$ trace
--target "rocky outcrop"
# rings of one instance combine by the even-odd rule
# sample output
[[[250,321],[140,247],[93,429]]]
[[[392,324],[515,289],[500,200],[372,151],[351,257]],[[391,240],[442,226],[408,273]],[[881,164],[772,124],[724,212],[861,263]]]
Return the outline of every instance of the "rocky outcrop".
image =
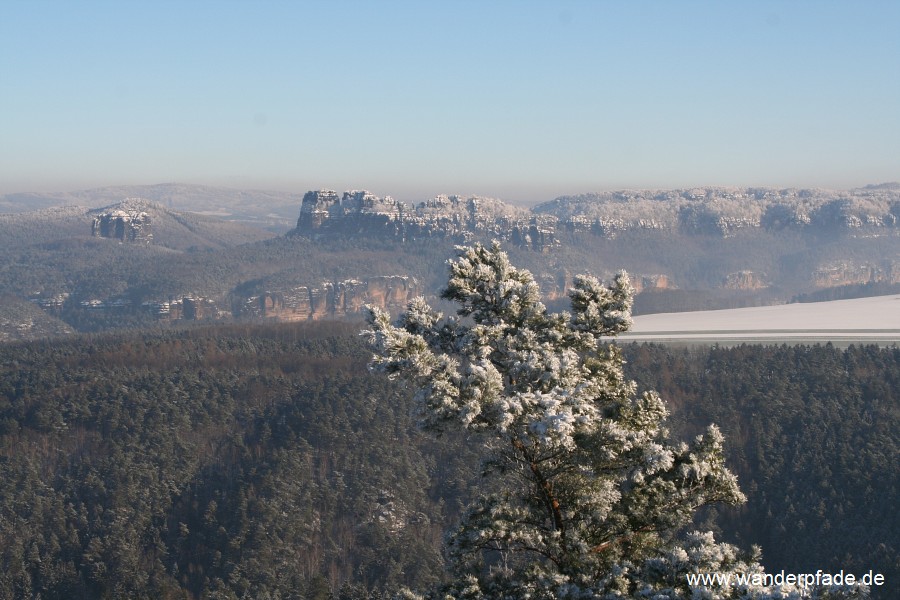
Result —
[[[97,298],[90,298],[78,301],[78,306],[83,309],[100,312],[126,313],[138,309],[154,316],[161,321],[170,321],[183,320],[188,321],[215,320],[224,318],[229,315],[220,311],[214,300],[197,296],[188,295],[179,297],[171,297],[167,300],[148,300],[141,302],[139,306],[129,298],[120,296],[103,299]],[[68,297],[67,293],[58,305],[61,294],[50,299],[34,299],[33,301],[46,308],[62,308],[63,304]]]
[[[366,304],[395,312],[404,310],[412,299],[425,293],[423,287],[415,278],[404,276],[377,276],[364,280],[352,279],[336,282],[325,282],[315,287],[301,286],[279,291],[269,291],[246,300],[241,311],[241,316],[291,322],[339,318],[362,313]],[[543,273],[536,278],[541,288],[543,297],[547,300],[564,299],[572,287],[572,276],[567,270],[556,273]],[[653,274],[633,277],[632,282],[637,292],[658,289],[671,289],[675,287],[667,275]]]
[[[900,216],[900,189],[876,186],[845,191],[809,189],[733,188],[710,187],[675,190],[630,190],[561,197],[535,207],[532,212],[556,216],[561,226],[571,233],[589,232],[606,237],[613,237],[626,230],[662,230],[694,235],[712,235],[729,237],[741,230],[759,228],[770,231],[789,229],[828,233],[843,232],[852,235],[896,235]]]
[[[303,199],[295,233],[301,235],[364,235],[393,237],[403,241],[439,237],[446,237],[465,242],[476,236],[505,240],[515,245],[545,252],[558,244],[556,236],[557,219],[549,215],[537,215],[494,199],[481,197],[439,196],[414,206],[397,201],[389,196],[379,197],[367,191],[347,191],[340,197],[332,190],[307,191]]]
[[[566,269],[555,273],[545,272],[540,274],[535,278],[540,287],[542,297],[549,301],[558,300],[566,297],[570,289],[572,289],[573,279],[572,275]]]
[[[774,203],[767,206],[761,219],[760,226],[768,230],[775,231],[780,231],[786,229],[791,229],[800,230],[811,224],[811,218],[806,210],[802,206],[785,203]]]
[[[246,300],[242,313],[246,316],[284,321],[300,321],[336,318],[361,313],[365,305],[372,305],[387,310],[403,310],[411,299],[422,294],[423,290],[415,279],[404,276],[377,276],[364,281],[352,279],[334,283],[326,282],[316,287],[299,286],[286,291],[270,291]]]
[[[310,191],[305,194],[301,204],[301,210],[297,225],[297,230],[309,231],[316,230],[325,225],[326,220],[331,216],[333,207],[340,205],[340,199],[335,191],[327,190],[320,190],[318,191]]]
[[[181,311],[180,318],[184,320],[195,321],[202,320],[219,319],[221,316],[215,302],[209,299],[191,296],[184,296],[181,302]]]
[[[365,284],[354,281],[352,286],[359,294],[354,301],[354,295],[345,295],[345,309],[351,306],[361,308],[363,304],[371,304],[384,309],[397,308],[404,308],[409,301],[423,293],[420,284],[416,279],[404,276],[383,276],[369,279]]]
[[[640,275],[632,278],[632,284],[637,294],[645,291],[664,290],[673,289],[677,287],[666,274],[651,274],[649,275]]]
[[[341,197],[333,190],[310,191],[304,196],[295,234],[304,235],[362,235],[385,236],[407,240],[446,236],[465,243],[476,237],[505,240],[517,246],[545,252],[559,245],[561,239],[585,233],[610,238],[630,230],[668,231],[691,235],[735,236],[740,230],[761,229],[775,232],[787,229],[831,234],[841,232],[857,235],[897,235],[900,221],[900,191],[890,188],[866,188],[838,192],[826,190],[710,187],[660,191],[632,190],[562,197],[529,210],[512,206],[491,198],[440,195],[417,205],[404,204],[388,196],[380,197],[366,191],[346,191]]]
[[[847,260],[823,265],[813,273],[813,286],[823,288],[857,284],[880,283],[896,284],[900,282],[900,262],[894,261],[885,261],[881,264],[859,263]]]
[[[322,232],[348,234],[367,234],[394,236],[401,235],[403,208],[401,204],[389,196],[381,198],[369,192],[356,190],[344,192],[342,197],[332,190],[308,191],[303,198],[296,231],[302,233]]]
[[[122,242],[141,243],[148,243],[152,242],[151,220],[146,211],[115,209],[110,211],[98,214],[94,217],[92,225],[92,236],[114,239]]]
[[[725,276],[722,287],[726,289],[737,290],[757,290],[769,287],[767,282],[765,276],[750,270],[743,270],[734,273],[730,273]]]

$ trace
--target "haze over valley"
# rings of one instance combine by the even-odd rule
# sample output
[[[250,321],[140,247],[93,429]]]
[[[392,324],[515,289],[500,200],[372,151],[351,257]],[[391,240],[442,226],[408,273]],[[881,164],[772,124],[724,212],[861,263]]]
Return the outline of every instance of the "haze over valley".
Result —
[[[588,272],[607,279],[620,269],[628,270],[637,291],[637,313],[725,308],[890,293],[900,282],[900,185],[881,185],[844,191],[754,188],[694,188],[686,190],[625,191],[557,198],[528,209],[481,196],[439,196],[413,204],[363,191],[315,191],[294,195],[179,185],[92,190],[58,195],[17,194],[0,198],[0,243],[9,259],[0,276],[0,290],[5,296],[3,330],[8,338],[35,337],[74,330],[89,331],[187,321],[244,320],[297,321],[359,317],[363,305],[371,303],[397,311],[416,295],[437,298],[445,262],[455,244],[497,240],[535,273],[548,301],[563,301],[575,275]],[[276,197],[284,214],[293,201],[293,219],[278,217],[267,206]],[[41,314],[24,308],[25,302],[42,308]],[[111,194],[127,196],[107,206]],[[152,199],[127,197],[146,192]]]

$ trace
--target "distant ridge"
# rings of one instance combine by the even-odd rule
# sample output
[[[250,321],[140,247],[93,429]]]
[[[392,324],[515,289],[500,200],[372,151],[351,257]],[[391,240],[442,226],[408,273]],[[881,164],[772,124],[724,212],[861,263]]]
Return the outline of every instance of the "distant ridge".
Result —
[[[676,189],[629,189],[568,195],[535,205],[531,210],[530,215],[553,216],[564,222],[595,224],[600,230],[612,232],[622,228],[695,229],[718,230],[724,233],[737,228],[819,225],[837,226],[872,225],[893,226],[900,217],[900,182],[885,182],[847,190],[832,190],[817,188],[789,188],[712,186]],[[0,213],[18,213],[56,206],[74,205],[98,208],[118,202],[127,197],[138,197],[153,201],[170,210],[198,213],[260,226],[281,234],[295,227],[301,209],[303,194],[261,190],[247,190],[179,183],[163,183],[152,185],[114,186],[69,192],[40,193],[28,192],[0,196]],[[496,199],[497,206],[506,204]]]
[[[281,232],[290,229],[296,220],[300,201],[300,195],[286,192],[258,190],[242,190],[220,187],[175,183],[164,183],[155,185],[113,186],[69,192],[53,192],[49,193],[29,192],[0,195],[0,213],[19,213],[57,206],[72,205],[83,206],[94,209],[120,202],[124,198],[136,197],[156,202],[170,210],[199,213],[235,221],[242,221]]]
[[[872,190],[900,190],[900,182],[885,182],[887,183],[875,184],[869,184],[865,186],[861,189]]]
[[[295,233],[314,236],[359,234],[406,239],[444,235],[464,237],[489,232],[516,245],[545,251],[557,246],[567,234],[588,233],[609,239],[629,230],[653,230],[691,235],[714,235],[731,237],[739,230],[761,229],[775,232],[787,229],[828,234],[844,231],[863,231],[867,235],[894,235],[900,232],[900,190],[889,189],[890,184],[881,184],[875,188],[837,191],[819,189],[710,187],[664,190],[625,190],[564,196],[528,209],[506,204],[499,200],[478,197],[442,196],[417,204],[406,204],[362,190],[345,191],[343,196],[332,190],[309,191],[304,195]]]
[[[274,236],[258,228],[235,222],[225,221],[219,218],[196,213],[175,211],[167,208],[157,200],[137,197],[132,197],[88,212],[94,218],[104,214],[123,212],[135,215],[147,215],[154,244],[177,250],[184,250],[190,248],[223,248],[268,239]]]
[[[767,188],[707,187],[661,190],[627,190],[600,192],[558,197],[552,201],[534,206],[533,212],[553,215],[562,221],[591,226],[612,232],[624,229],[679,229],[689,232],[719,232],[726,234],[737,229],[749,228],[782,229],[825,228],[896,227],[900,219],[900,187],[895,184],[881,184],[877,186],[840,191],[811,188]]]
[[[97,221],[106,215],[118,212],[133,214],[147,214],[153,246],[178,250],[193,248],[223,248],[268,239],[276,234],[256,227],[200,214],[170,210],[157,201],[151,199],[131,197],[95,208],[68,205],[41,209],[36,211],[0,214],[0,236],[9,244],[20,238],[19,244],[52,243],[67,239],[86,239],[96,236]]]

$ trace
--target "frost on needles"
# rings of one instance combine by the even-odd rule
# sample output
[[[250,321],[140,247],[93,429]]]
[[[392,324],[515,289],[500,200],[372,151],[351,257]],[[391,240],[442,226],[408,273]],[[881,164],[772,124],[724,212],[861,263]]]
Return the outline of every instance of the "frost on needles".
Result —
[[[762,573],[757,550],[745,555],[732,545],[716,542],[711,533],[688,532],[696,509],[709,503],[739,504],[745,500],[734,475],[724,466],[723,437],[714,425],[690,443],[673,442],[665,425],[667,407],[655,392],[637,393],[635,384],[624,377],[620,352],[610,339],[630,328],[633,290],[624,271],[608,287],[590,275],[576,278],[570,294],[572,312],[548,313],[540,298],[539,287],[530,272],[515,268],[497,243],[458,248],[458,259],[449,261],[450,277],[441,297],[459,304],[458,316],[445,317],[417,297],[394,325],[386,312],[370,307],[368,338],[375,351],[372,368],[414,384],[420,425],[434,433],[454,427],[477,433],[489,457],[485,466],[495,489],[474,500],[458,526],[446,537],[451,581],[429,595],[434,598],[550,599],[565,598],[808,598],[811,590],[754,586],[689,586],[687,573]],[[818,597],[856,597],[865,590],[814,590]]]

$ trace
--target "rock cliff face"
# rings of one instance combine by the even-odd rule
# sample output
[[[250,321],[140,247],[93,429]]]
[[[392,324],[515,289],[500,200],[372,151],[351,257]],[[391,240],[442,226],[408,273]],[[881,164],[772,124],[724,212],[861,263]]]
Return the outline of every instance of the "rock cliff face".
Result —
[[[93,312],[116,314],[120,315],[137,311],[150,314],[160,321],[205,321],[229,318],[231,315],[220,310],[214,300],[193,295],[186,295],[178,297],[171,297],[167,300],[147,300],[137,304],[127,297],[115,296],[103,299],[95,297],[78,301],[78,307]],[[51,312],[59,313],[68,299],[69,294],[61,294],[47,298],[39,297],[31,298],[30,301]]]
[[[823,288],[857,284],[880,283],[895,284],[900,283],[900,262],[888,260],[884,260],[881,264],[865,263],[858,263],[848,260],[823,265],[813,273],[813,284],[819,288]]]
[[[678,288],[666,274],[652,274],[650,275],[642,275],[634,276],[632,280],[632,285],[637,293],[650,290],[665,290]]]
[[[346,191],[341,198],[332,190],[307,191],[302,201],[300,215],[295,232],[301,235],[362,235],[385,236],[407,240],[437,237],[446,237],[467,241],[473,236],[487,236],[508,241],[518,246],[545,251],[557,245],[556,234],[557,219],[551,216],[531,214],[528,210],[512,206],[495,199],[479,197],[446,196],[442,195],[414,206],[402,203],[388,196],[379,197],[367,191]]]
[[[295,233],[302,235],[327,235],[331,234],[388,236],[405,240],[449,236],[464,242],[475,236],[491,237],[544,252],[558,246],[562,237],[585,233],[611,238],[627,230],[654,230],[727,237],[746,229],[814,231],[827,234],[843,232],[853,235],[897,235],[900,231],[900,189],[866,188],[838,192],[826,190],[710,187],[679,190],[631,190],[561,197],[530,210],[512,206],[495,199],[477,197],[439,196],[416,205],[407,205],[388,196],[380,197],[366,191],[349,191],[340,196],[333,190],[310,191],[304,196]]]
[[[129,210],[117,209],[98,214],[94,217],[92,227],[92,236],[116,239],[122,242],[143,243],[148,243],[152,242],[151,220],[149,215],[145,212],[137,210]]]
[[[360,313],[367,304],[377,306],[386,310],[395,309],[404,309],[409,301],[424,292],[416,279],[404,276],[376,276],[365,281],[355,280],[347,280],[335,283],[326,282],[317,287],[300,286],[286,291],[273,291],[249,298],[246,302],[242,311],[246,316],[284,321],[301,321],[334,318]]]
[[[676,231],[692,235],[712,235],[728,237],[743,229],[761,228],[772,232],[786,229],[832,233],[841,231],[856,235],[896,234],[900,217],[900,190],[892,188],[863,188],[846,191],[810,189],[732,188],[709,187],[677,190],[632,190],[565,196],[534,207],[533,212],[555,216],[569,232],[590,232],[607,237],[613,237],[622,231],[640,229]]]
[[[766,280],[765,276],[750,270],[745,270],[729,274],[724,277],[723,285],[724,289],[741,290],[755,290],[767,288],[769,285]]]

